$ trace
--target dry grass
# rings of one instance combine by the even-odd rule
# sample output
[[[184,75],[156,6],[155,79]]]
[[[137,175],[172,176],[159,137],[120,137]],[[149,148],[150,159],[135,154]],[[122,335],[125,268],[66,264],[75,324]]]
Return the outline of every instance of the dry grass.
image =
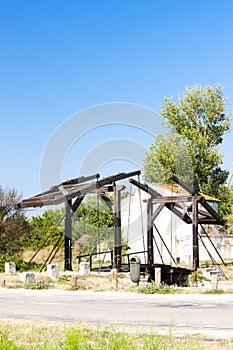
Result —
[[[61,272],[60,277],[58,281],[53,281],[48,277],[46,271],[41,273],[35,273],[35,282],[41,283],[41,287],[43,284],[51,288],[67,290],[81,290],[104,291],[118,290],[121,291],[130,291],[134,289],[135,285],[130,279],[128,275],[124,274],[118,274],[118,288],[111,280],[111,274],[101,272],[100,274],[92,272],[89,274],[84,276],[80,275],[76,272]],[[12,288],[24,288],[24,283],[20,281],[19,277],[19,273],[12,275],[8,274],[8,275],[2,273],[0,276],[0,283],[1,287]],[[3,281],[5,281],[5,285],[4,285]],[[38,287],[39,290],[39,284]]]

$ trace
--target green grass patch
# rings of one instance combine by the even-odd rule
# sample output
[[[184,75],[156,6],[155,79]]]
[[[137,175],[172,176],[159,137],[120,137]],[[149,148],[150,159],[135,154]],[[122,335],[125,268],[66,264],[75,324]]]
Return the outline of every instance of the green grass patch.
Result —
[[[18,345],[12,340],[9,339],[9,334],[7,330],[5,329],[0,329],[0,349],[9,350],[19,350],[23,349],[22,346]]]
[[[9,323],[5,324],[0,324],[0,349],[9,350],[184,350],[219,349],[224,350],[231,349],[233,344],[231,340],[225,341],[211,341],[200,339],[195,336],[176,337],[173,333],[172,326],[167,335],[160,335],[153,332],[153,328],[146,329],[138,327],[133,327],[131,332],[121,331],[115,326],[94,329],[83,326],[79,324],[75,326],[69,326],[65,324],[54,326],[36,323]]]
[[[212,290],[207,290],[202,293],[203,294],[224,294],[224,290],[220,289],[214,289]]]
[[[52,287],[51,283],[48,282],[43,280],[40,280],[30,283],[24,285],[24,288],[27,289],[39,290],[44,289],[48,289]]]
[[[154,282],[152,282],[149,284],[140,285],[137,289],[137,292],[143,294],[173,294],[176,292],[177,288],[176,286],[171,286],[164,284],[157,284]]]

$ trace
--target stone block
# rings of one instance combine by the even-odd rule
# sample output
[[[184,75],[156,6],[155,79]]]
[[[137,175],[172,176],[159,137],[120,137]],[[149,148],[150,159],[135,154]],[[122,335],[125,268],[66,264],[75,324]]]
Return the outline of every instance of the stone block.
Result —
[[[161,268],[157,268],[153,269],[155,270],[155,283],[157,284],[161,284]]]
[[[81,275],[85,275],[90,273],[90,263],[88,262],[80,262],[79,267],[79,274]]]
[[[48,277],[49,277],[53,280],[59,280],[60,276],[60,268],[59,264],[48,264],[47,267],[47,273]]]
[[[5,262],[5,274],[15,274],[16,272],[16,264],[13,262]]]
[[[20,281],[24,282],[24,284],[29,284],[34,282],[35,280],[35,274],[30,272],[22,272],[19,277]]]

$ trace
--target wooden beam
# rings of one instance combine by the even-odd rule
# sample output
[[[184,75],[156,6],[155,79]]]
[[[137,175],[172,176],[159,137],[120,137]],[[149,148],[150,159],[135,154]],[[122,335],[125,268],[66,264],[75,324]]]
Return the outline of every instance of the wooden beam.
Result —
[[[193,240],[193,270],[196,271],[199,267],[199,254],[198,235],[198,205],[197,194],[195,194],[193,195],[192,208],[192,222]]]
[[[64,270],[72,271],[72,221],[71,210],[72,204],[71,200],[67,200],[66,202],[65,209],[66,216],[65,217],[65,249],[64,254],[65,252],[64,261]]]

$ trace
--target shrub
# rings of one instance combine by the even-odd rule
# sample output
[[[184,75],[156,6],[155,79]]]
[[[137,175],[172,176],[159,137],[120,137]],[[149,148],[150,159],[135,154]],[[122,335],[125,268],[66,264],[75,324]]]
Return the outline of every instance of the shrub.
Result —
[[[165,284],[157,284],[154,282],[150,283],[152,284],[147,284],[139,286],[138,291],[138,293],[145,294],[171,294],[175,293],[176,287],[174,286],[169,286]]]

